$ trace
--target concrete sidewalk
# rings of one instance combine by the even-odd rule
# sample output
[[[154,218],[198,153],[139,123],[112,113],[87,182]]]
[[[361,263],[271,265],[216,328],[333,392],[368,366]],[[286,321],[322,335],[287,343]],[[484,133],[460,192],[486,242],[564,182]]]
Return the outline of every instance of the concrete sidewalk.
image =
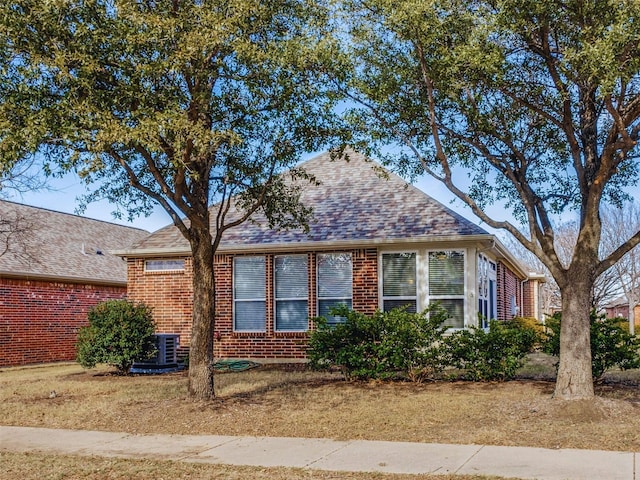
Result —
[[[206,463],[274,467],[279,466],[338,471],[379,472],[417,474],[476,474],[525,479],[560,480],[596,479],[617,480],[635,480],[635,453],[565,449],[554,450],[541,448],[432,444],[378,441],[338,441],[327,439],[258,437],[168,435],[139,435],[123,433],[0,426],[0,452],[26,452],[130,458],[141,458]]]

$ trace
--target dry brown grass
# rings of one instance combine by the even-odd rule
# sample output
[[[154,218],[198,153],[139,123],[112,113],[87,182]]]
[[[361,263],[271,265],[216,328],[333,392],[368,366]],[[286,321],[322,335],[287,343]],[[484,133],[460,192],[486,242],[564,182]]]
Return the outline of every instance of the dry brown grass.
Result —
[[[563,402],[550,399],[554,384],[548,381],[524,380],[501,383],[443,382],[424,384],[371,382],[367,383],[347,383],[334,374],[262,368],[239,373],[218,374],[216,378],[218,398],[211,402],[194,402],[186,399],[186,373],[155,376],[113,376],[106,369],[86,371],[73,363],[38,367],[7,369],[0,373],[0,401],[3,413],[2,424],[13,425],[150,433],[280,436],[526,446],[634,451],[640,451],[640,393],[637,388],[619,384],[599,387],[597,400],[593,402]]]
[[[419,479],[438,480],[491,480],[497,477],[440,475],[431,476],[415,475],[403,475],[376,473],[331,472],[305,469],[247,467],[223,465],[208,465],[148,460],[131,460],[88,457],[52,456],[37,454],[0,454],[0,480],[84,479],[89,480],[146,480],[179,479],[187,478],[193,480],[289,480],[415,480]]]

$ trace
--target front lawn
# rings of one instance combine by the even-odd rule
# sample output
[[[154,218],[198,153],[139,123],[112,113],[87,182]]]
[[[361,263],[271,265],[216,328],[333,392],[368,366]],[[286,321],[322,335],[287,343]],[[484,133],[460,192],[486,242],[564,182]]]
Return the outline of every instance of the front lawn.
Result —
[[[441,382],[418,384],[397,382],[345,382],[336,374],[312,372],[299,368],[262,367],[244,372],[217,374],[216,379],[217,399],[212,402],[194,402],[186,398],[186,372],[155,376],[115,376],[106,367],[87,371],[74,364],[66,364],[0,370],[0,403],[3,407],[2,424],[11,425],[151,433],[316,437],[421,442],[602,449],[607,450],[640,451],[640,390],[628,383],[638,378],[637,372],[625,372],[624,383],[612,383],[617,376],[609,376],[609,383],[596,388],[599,396],[595,402],[564,402],[552,400],[553,382],[543,379],[548,371],[533,363],[522,371],[528,378],[502,383]]]

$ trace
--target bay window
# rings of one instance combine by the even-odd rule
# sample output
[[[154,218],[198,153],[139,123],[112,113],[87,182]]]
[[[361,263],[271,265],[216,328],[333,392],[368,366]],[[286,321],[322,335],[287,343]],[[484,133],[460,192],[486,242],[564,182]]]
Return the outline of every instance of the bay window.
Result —
[[[449,319],[443,323],[452,328],[464,328],[465,276],[465,268],[464,253],[460,251],[441,250],[428,252],[428,289],[429,303],[438,302],[449,314]]]
[[[480,328],[487,328],[489,325],[489,321],[496,318],[497,307],[496,284],[496,263],[489,260],[485,255],[479,255],[477,268],[478,290],[478,304],[479,324]]]
[[[449,318],[443,324],[452,328],[463,328],[465,321],[465,251],[445,250],[431,251],[421,250],[417,252],[381,253],[381,270],[382,310],[388,311],[398,307],[405,307],[410,313],[425,309],[431,303],[439,303],[448,313]]]

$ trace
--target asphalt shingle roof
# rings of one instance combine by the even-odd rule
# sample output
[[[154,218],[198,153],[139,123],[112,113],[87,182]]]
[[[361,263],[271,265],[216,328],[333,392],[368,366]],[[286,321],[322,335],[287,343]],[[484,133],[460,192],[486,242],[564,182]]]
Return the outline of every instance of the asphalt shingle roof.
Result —
[[[350,153],[348,162],[343,159],[332,161],[327,152],[299,165],[319,181],[319,185],[306,185],[300,198],[304,205],[313,208],[313,218],[309,224],[310,230],[306,234],[302,229],[280,230],[270,229],[263,214],[254,215],[251,222],[246,222],[225,232],[219,249],[223,251],[252,248],[266,249],[270,246],[303,245],[318,243],[370,243],[421,238],[452,237],[471,235],[490,235],[485,230],[450,209],[397,176],[358,154]],[[188,251],[188,244],[175,226],[168,226],[150,235],[133,248],[150,252]]]
[[[4,201],[0,201],[0,219],[19,220],[25,228],[24,234],[10,236],[7,252],[4,247],[5,237],[0,226],[0,275],[11,276],[74,280],[91,283],[125,284],[127,279],[127,266],[123,259],[108,252],[112,250],[127,248],[150,234],[143,230],[69,214]]]

